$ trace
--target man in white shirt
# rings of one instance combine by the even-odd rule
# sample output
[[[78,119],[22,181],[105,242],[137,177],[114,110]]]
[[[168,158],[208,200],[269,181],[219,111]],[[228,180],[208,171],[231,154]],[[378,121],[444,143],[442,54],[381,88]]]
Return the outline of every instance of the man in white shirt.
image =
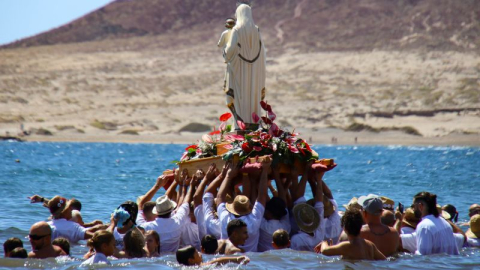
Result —
[[[416,232],[417,254],[424,255],[443,253],[454,255],[458,255],[459,253],[452,227],[446,220],[441,217],[436,206],[437,204],[436,195],[428,192],[420,192],[414,196],[412,208],[413,208],[416,216],[422,216],[422,221],[417,225]]]
[[[180,206],[176,209],[176,213],[172,215],[172,211],[177,207],[177,203],[169,199],[167,195],[160,196],[156,201],[156,207],[151,211],[158,217],[153,221],[147,222],[142,214],[137,215],[137,224],[146,230],[155,230],[160,236],[161,243],[160,248],[160,252],[176,252],[179,247],[182,230],[184,225],[189,217],[189,207],[188,202],[190,202],[192,198],[192,190],[193,180],[190,184],[190,189],[188,191],[183,178],[181,188],[183,193],[187,193],[184,199],[179,204]],[[166,177],[162,175],[157,180],[156,184],[146,193],[145,197],[150,198],[162,187],[164,186],[167,181]]]
[[[231,165],[226,174],[226,178],[222,183],[218,192],[217,199],[219,203],[217,210],[220,220],[222,230],[221,235],[221,239],[228,239],[227,226],[230,221],[236,218],[239,218],[247,224],[248,238],[242,247],[246,252],[257,251],[260,225],[264,214],[267,196],[268,180],[268,170],[271,164],[271,157],[265,157],[261,163],[261,172],[257,198],[253,208],[248,197],[244,195],[237,195],[232,203],[225,203],[226,201],[227,190],[231,188],[235,177],[237,176],[238,168]]]
[[[315,246],[323,240],[325,235],[324,209],[323,198],[323,183],[322,178],[325,172],[320,170],[314,173],[313,175],[316,185],[314,193],[314,199],[315,203],[313,207],[306,203],[304,197],[301,197],[294,202],[293,214],[300,231],[291,238],[291,248],[295,250],[304,251],[313,251]],[[311,170],[311,163],[309,163],[301,180],[299,186],[300,186],[299,191],[305,190],[306,180],[310,170]]]

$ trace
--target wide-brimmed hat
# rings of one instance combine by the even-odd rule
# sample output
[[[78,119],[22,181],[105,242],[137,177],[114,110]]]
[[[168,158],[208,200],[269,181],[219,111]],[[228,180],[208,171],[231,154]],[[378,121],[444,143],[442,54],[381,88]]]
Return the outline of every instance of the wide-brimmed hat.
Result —
[[[380,197],[380,198],[383,204],[383,209],[390,210],[390,211],[394,211],[394,208],[395,202],[391,199],[387,197],[383,196]]]
[[[359,210],[363,207],[358,203],[358,201],[357,197],[353,197],[348,203],[348,204],[342,206],[344,206],[346,210],[351,210],[355,209]]]
[[[243,195],[237,195],[233,201],[232,203],[226,203],[226,209],[231,213],[237,216],[242,216],[250,214],[252,210],[252,206],[248,197]]]
[[[443,211],[441,206],[438,203],[436,206],[438,212],[445,220],[449,220],[451,219],[451,215],[446,211]]]
[[[169,199],[167,195],[163,195],[163,196],[158,197],[156,201],[156,205],[155,208],[152,209],[152,213],[156,215],[164,215],[174,210],[177,205],[177,203]]]
[[[378,196],[374,194],[370,194],[366,196],[361,196],[358,198],[358,202],[367,213],[374,215],[381,215],[383,211],[383,205],[382,201],[379,196]]]
[[[315,208],[310,205],[306,203],[302,203],[295,205],[293,208],[293,213],[296,223],[301,230],[307,233],[311,233],[315,231],[318,227],[320,223],[320,217],[318,213]]]
[[[47,205],[49,209],[50,212],[54,218],[58,218],[63,212],[66,209],[70,206],[71,202],[71,201],[63,197],[57,195],[50,200]]]
[[[466,233],[467,237],[472,238],[480,238],[480,214],[476,214],[471,217],[469,224],[470,224],[470,228],[468,229]]]
[[[407,208],[405,211],[403,220],[401,221],[406,225],[410,227],[415,228],[416,228],[418,224],[421,220],[421,218],[417,218],[415,215],[414,210],[411,208]]]

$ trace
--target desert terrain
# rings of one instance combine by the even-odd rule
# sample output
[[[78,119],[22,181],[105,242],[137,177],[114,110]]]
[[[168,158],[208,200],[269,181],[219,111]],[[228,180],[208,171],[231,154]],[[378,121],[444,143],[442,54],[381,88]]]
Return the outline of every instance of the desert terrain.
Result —
[[[219,124],[218,116],[227,111],[223,89],[223,77],[225,66],[220,49],[215,46],[223,28],[221,22],[210,29],[181,35],[170,33],[45,45],[7,47],[0,50],[0,135],[25,135],[20,138],[29,141],[144,142],[149,143],[192,143]],[[316,144],[331,143],[332,137],[336,137],[339,144],[353,144],[356,136],[359,144],[440,145],[480,145],[480,55],[474,43],[455,44],[456,39],[449,42],[464,49],[445,47],[439,49],[381,46],[373,48],[344,47],[337,49],[322,46],[309,49],[307,44],[291,41],[291,28],[297,18],[301,17],[301,10],[306,1],[298,1],[296,5],[292,4],[291,19],[265,25],[264,39],[267,50],[267,100],[278,116],[276,122],[283,128],[299,131],[302,137]],[[397,39],[398,43],[412,44],[422,38],[412,34]]]

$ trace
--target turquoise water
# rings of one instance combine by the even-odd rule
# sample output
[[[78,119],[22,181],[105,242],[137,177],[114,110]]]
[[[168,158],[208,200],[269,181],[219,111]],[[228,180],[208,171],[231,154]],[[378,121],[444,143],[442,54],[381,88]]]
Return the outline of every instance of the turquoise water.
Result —
[[[170,161],[178,159],[186,145],[77,143],[34,143],[0,142],[0,196],[3,200],[0,206],[0,243],[11,237],[23,238],[27,251],[31,248],[26,236],[31,225],[50,216],[47,209],[38,204],[29,204],[28,196],[35,194],[51,197],[57,194],[78,199],[83,203],[82,214],[85,221],[100,219],[107,223],[111,213],[119,204],[128,199],[133,200],[144,193],[155,183],[156,177],[171,166]],[[460,215],[459,221],[466,221],[469,204],[480,203],[480,148],[456,147],[342,146],[314,146],[322,158],[334,158],[339,165],[324,177],[340,205],[345,204],[353,197],[373,193],[386,196],[410,206],[414,194],[424,190],[436,193],[440,204],[452,203],[456,206]],[[386,262],[361,262],[354,264],[312,253],[287,250],[263,253],[250,253],[251,263],[245,268],[252,269],[343,269],[349,267],[356,269],[480,269],[480,249],[463,249],[460,256],[439,255],[422,257],[403,254]],[[0,258],[0,269],[76,269],[81,263],[80,258],[87,250],[83,241],[72,249],[73,260],[16,260]],[[139,269],[179,268],[172,254],[154,259],[122,260],[112,261],[114,268]],[[236,265],[226,265],[224,269],[238,268]],[[312,195],[307,189],[307,197]]]

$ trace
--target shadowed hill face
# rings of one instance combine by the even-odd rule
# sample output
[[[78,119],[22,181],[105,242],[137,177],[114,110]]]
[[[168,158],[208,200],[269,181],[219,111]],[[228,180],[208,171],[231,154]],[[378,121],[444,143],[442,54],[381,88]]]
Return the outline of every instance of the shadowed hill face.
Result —
[[[407,49],[416,48],[436,49],[477,50],[480,43],[480,6],[476,0],[400,0],[396,1],[384,0],[291,0],[287,1],[257,0],[252,3],[255,22],[260,28],[271,49],[278,46],[314,50],[349,50],[381,48]],[[187,36],[190,31],[197,31],[195,38],[189,41],[193,44],[217,37],[216,29],[224,23],[225,18],[234,15],[237,1],[199,0],[118,0],[71,23],[45,33],[10,44],[3,47],[23,47],[63,43],[71,43],[87,41],[150,35],[175,34]]]

